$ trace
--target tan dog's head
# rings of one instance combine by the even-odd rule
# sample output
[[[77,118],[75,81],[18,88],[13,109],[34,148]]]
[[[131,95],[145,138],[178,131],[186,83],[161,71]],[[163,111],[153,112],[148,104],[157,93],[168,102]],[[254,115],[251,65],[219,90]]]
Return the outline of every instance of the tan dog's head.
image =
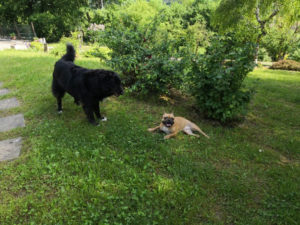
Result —
[[[162,123],[167,127],[172,127],[172,126],[174,123],[174,115],[173,113],[169,114],[168,113],[164,113],[162,119]]]

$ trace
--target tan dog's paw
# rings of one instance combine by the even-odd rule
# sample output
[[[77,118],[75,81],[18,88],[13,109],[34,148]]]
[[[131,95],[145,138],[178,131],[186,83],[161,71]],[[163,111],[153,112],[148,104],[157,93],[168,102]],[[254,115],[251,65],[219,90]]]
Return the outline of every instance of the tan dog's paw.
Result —
[[[152,128],[149,128],[147,130],[150,132],[152,132],[156,129]]]
[[[171,136],[168,135],[164,136],[164,140],[171,138],[169,137]]]

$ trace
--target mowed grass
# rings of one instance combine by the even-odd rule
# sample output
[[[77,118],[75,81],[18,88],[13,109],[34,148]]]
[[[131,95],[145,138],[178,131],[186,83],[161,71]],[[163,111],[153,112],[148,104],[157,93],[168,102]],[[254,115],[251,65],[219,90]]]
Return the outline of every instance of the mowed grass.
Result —
[[[102,111],[109,119],[97,128],[88,124],[82,109],[74,104],[72,98],[66,95],[63,101],[64,112],[61,116],[56,113],[56,101],[51,92],[51,79],[53,66],[57,58],[45,54],[19,51],[1,51],[0,56],[0,80],[12,93],[0,99],[15,96],[21,103],[21,107],[0,112],[0,117],[23,112],[26,122],[26,127],[0,134],[0,140],[23,136],[23,146],[20,158],[14,161],[0,163],[0,224],[206,224],[245,224],[249,225],[298,224],[300,220],[299,214],[300,206],[300,171],[299,167],[300,133],[300,73],[267,70],[259,69],[250,74],[246,81],[248,86],[256,86],[257,91],[250,106],[249,113],[245,121],[234,128],[220,126],[197,115],[191,108],[188,102],[176,99],[174,104],[154,99],[146,100],[131,97],[126,94],[118,98],[112,97],[101,103]],[[147,132],[147,128],[157,125],[164,111],[188,118],[199,125],[211,138],[197,138],[181,134],[170,140],[163,140],[164,134]],[[75,63],[90,68],[104,68],[97,59],[77,59]]]

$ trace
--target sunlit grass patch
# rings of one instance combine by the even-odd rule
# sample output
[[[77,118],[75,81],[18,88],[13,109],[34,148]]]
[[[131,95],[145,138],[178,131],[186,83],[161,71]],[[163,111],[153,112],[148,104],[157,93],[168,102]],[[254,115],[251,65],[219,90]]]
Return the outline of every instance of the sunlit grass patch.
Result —
[[[188,106],[191,104],[177,99],[174,104],[153,99],[144,100],[127,95],[110,98],[101,103],[103,114],[108,117],[108,121],[95,127],[88,124],[82,109],[73,103],[73,99],[67,95],[63,99],[64,114],[60,115],[56,114],[56,101],[50,90],[53,66],[57,58],[44,53],[16,51],[1,51],[0,56],[0,79],[11,92],[7,97],[16,97],[21,103],[20,107],[6,111],[0,112],[0,116],[23,112],[27,127],[0,134],[0,140],[20,136],[24,139],[21,157],[13,162],[0,162],[0,223],[7,224],[209,224],[296,224],[299,219],[299,152],[300,140],[299,101],[300,73],[258,69],[249,75],[246,81],[247,86],[256,86],[257,91],[251,104],[248,116],[244,122],[233,128],[219,126],[202,118]],[[163,140],[164,133],[148,133],[147,128],[157,125],[165,111],[185,117],[198,124],[211,138],[194,138],[181,133],[175,138],[167,141]],[[90,68],[104,68],[97,59],[89,59],[79,58],[75,63]]]

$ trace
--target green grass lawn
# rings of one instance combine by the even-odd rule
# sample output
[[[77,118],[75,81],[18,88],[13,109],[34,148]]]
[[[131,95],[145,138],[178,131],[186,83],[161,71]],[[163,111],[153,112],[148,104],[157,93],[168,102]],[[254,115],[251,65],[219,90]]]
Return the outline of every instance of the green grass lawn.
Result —
[[[113,97],[106,100],[101,104],[103,114],[109,118],[97,128],[88,124],[82,109],[74,104],[72,98],[66,95],[63,101],[64,112],[61,116],[56,113],[56,101],[51,92],[51,79],[54,62],[58,59],[46,54],[11,50],[0,52],[0,81],[12,91],[9,95],[0,99],[15,96],[21,103],[21,107],[0,112],[0,117],[17,113],[23,113],[26,121],[26,127],[0,134],[0,140],[22,136],[24,141],[21,157],[14,161],[0,163],[0,224],[139,224],[217,224],[252,225],[298,224],[300,220],[300,172],[299,165],[300,143],[300,73],[259,69],[250,74],[246,81],[247,85],[256,87],[257,91],[251,103],[249,113],[245,121],[234,128],[222,127],[197,115],[191,108],[188,102],[176,99],[174,104],[151,100],[144,101],[125,95],[118,98]],[[188,118],[199,125],[211,138],[207,139],[202,136],[198,139],[180,133],[176,138],[165,141],[161,133],[148,133],[147,128],[157,125],[164,111]],[[98,59],[78,59],[75,63],[90,68],[101,68]]]

